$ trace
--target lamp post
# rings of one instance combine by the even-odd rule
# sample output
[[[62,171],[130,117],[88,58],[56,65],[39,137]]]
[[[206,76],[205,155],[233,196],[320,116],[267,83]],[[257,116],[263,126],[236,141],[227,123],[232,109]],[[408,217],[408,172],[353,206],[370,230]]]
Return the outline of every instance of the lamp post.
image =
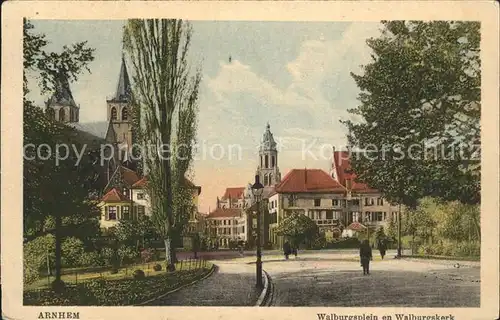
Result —
[[[259,289],[263,287],[262,278],[262,272],[261,249],[261,243],[260,208],[260,199],[262,195],[264,186],[260,182],[259,175],[255,175],[255,182],[252,186],[252,193],[255,199],[257,206],[257,234],[256,253],[257,257],[256,264],[256,285]]]
[[[401,240],[402,234],[402,230],[401,211],[401,204],[399,204],[398,217],[398,229],[397,227],[398,233],[398,241],[397,254],[397,258],[401,258],[402,254],[402,245]]]

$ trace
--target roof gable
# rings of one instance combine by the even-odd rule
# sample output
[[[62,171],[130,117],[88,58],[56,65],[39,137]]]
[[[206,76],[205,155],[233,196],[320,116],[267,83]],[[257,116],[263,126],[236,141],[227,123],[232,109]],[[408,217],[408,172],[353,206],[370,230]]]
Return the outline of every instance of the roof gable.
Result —
[[[222,198],[223,200],[228,199],[230,198],[235,199],[243,197],[245,189],[245,187],[229,187],[231,188],[226,188],[225,192]]]
[[[319,192],[342,192],[346,190],[343,187],[329,175],[321,169],[292,169],[275,188],[277,193],[296,193]]]
[[[351,180],[350,185],[351,183],[350,190],[360,192],[374,192],[378,190],[370,188],[367,184],[358,182],[356,181],[357,175],[352,171],[350,159],[350,153],[347,151],[334,151],[333,167],[334,167],[337,180],[341,185],[347,188],[348,187],[348,180]]]
[[[103,196],[101,200],[104,202],[117,202],[130,201],[124,195],[115,188],[113,188],[107,193]]]

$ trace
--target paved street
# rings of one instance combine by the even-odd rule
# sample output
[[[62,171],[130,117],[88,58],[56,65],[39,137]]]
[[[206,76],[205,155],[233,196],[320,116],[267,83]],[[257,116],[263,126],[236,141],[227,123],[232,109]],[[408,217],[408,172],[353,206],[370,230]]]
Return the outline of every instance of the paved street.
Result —
[[[363,276],[356,250],[323,250],[321,251],[302,251],[297,259],[292,257],[286,262],[279,251],[265,252],[263,256],[263,267],[270,275],[274,284],[273,306],[302,306],[383,307],[395,306],[404,307],[479,307],[480,299],[480,275],[479,262],[460,262],[460,268],[454,268],[455,261],[406,259],[399,260],[393,259],[395,251],[389,251],[385,260],[381,261],[376,251],[369,276]],[[227,252],[222,254],[212,254],[210,258],[218,267],[218,271],[208,278],[157,301],[153,305],[202,306],[254,306],[260,293],[255,288],[255,258],[250,251],[242,257],[234,253]]]
[[[246,264],[227,264],[223,262],[217,262],[218,267],[215,273],[209,277],[181,290],[167,296],[159,301],[155,301],[152,305],[159,306],[254,306],[261,292],[255,288],[255,268]]]
[[[453,267],[454,262],[446,261],[425,261],[387,259],[383,261],[374,261],[371,265],[371,275],[363,276],[361,267],[353,255],[332,255],[329,259],[304,255],[296,260],[293,258],[288,261],[272,261],[264,263],[264,269],[271,275],[275,288],[273,306],[299,306],[386,307],[391,306],[414,307],[479,307],[480,301],[480,271],[478,266],[463,266],[457,269]],[[348,261],[351,257],[354,261]]]

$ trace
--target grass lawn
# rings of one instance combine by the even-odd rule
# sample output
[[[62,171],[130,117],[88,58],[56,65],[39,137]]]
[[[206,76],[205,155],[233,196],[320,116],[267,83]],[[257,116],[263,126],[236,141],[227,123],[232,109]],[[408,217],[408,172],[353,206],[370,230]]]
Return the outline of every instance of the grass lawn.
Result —
[[[76,268],[63,270],[62,280],[68,284],[75,284],[91,280],[100,279],[109,280],[132,279],[134,270],[140,269],[144,271],[146,277],[159,275],[165,273],[166,273],[164,259],[163,261],[159,261],[140,264],[127,266],[127,267],[120,268],[116,274],[112,274],[110,270],[99,271],[95,272],[86,272],[81,268]],[[50,287],[50,283],[55,279],[52,275],[51,277],[44,276],[35,282],[25,286],[23,290],[28,290],[46,288]],[[183,261],[176,264],[176,271],[186,271],[193,270],[200,267],[200,263],[203,263],[203,261],[190,260],[192,261]],[[154,271],[153,268],[156,264],[162,265],[162,271]],[[212,265],[207,261],[206,263],[209,269]]]

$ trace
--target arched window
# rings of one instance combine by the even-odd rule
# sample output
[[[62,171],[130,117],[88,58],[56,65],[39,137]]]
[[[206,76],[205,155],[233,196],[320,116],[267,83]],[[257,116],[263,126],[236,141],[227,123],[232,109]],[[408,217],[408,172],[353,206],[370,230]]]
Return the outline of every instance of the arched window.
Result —
[[[124,107],[122,110],[122,120],[124,121],[128,120],[128,111],[127,107]]]
[[[268,155],[265,155],[265,168],[268,168],[269,166],[269,160]]]
[[[55,112],[52,108],[48,108],[50,109],[47,109],[47,117],[52,120],[55,120]]]
[[[115,107],[112,107],[111,112],[111,119],[113,120],[117,120],[117,111]]]
[[[65,121],[65,113],[64,109],[61,108],[59,111],[59,121]]]
[[[273,184],[272,183],[272,173],[270,173],[269,176],[269,185]]]
[[[268,180],[268,176],[266,173],[264,176],[264,186],[268,185],[269,181]]]
[[[271,159],[271,167],[274,168],[275,166],[275,156],[273,155]]]

